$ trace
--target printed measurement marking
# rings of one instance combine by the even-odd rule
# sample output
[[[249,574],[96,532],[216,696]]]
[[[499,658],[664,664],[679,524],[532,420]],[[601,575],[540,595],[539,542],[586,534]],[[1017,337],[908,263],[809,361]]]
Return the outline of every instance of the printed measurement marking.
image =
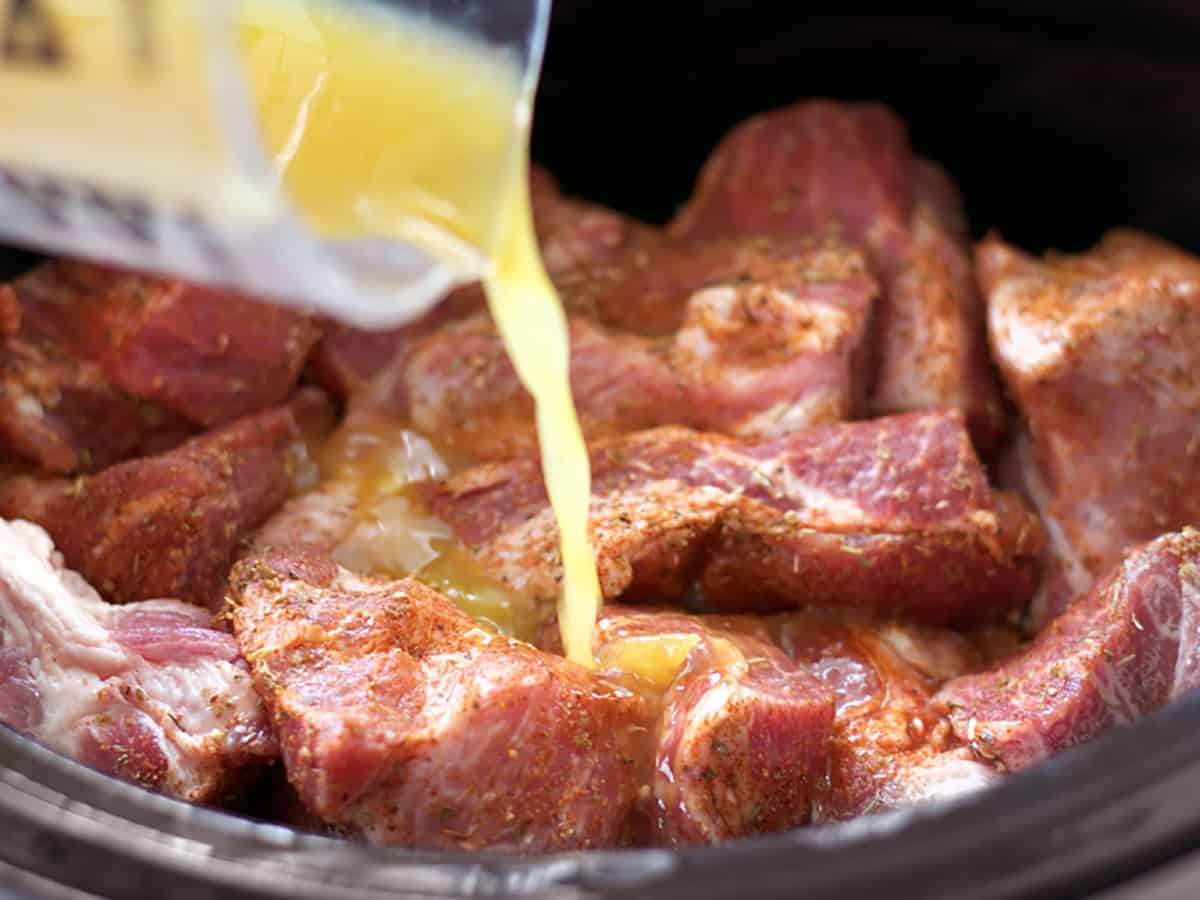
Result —
[[[218,271],[231,272],[235,267],[235,259],[228,246],[198,211],[185,209],[176,211],[158,210],[147,200],[133,193],[109,190],[86,182],[0,167],[0,199],[18,198],[22,207],[38,217],[47,226],[67,235],[82,227],[106,235],[114,242],[128,242],[140,248],[142,253],[163,251],[161,244],[164,223],[170,222],[205,259],[208,267]]]

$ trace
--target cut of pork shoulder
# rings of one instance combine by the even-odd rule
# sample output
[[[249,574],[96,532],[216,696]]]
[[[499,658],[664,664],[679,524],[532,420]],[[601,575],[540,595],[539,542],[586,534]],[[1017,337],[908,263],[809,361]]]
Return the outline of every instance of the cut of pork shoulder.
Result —
[[[599,665],[629,673],[662,699],[655,732],[651,803],[646,811],[650,842],[672,846],[717,842],[759,833],[781,831],[807,823],[829,760],[829,741],[834,712],[832,693],[785,656],[767,637],[741,621],[726,630],[715,619],[610,605],[600,611],[594,641]],[[547,642],[557,646],[556,635]]]
[[[75,572],[65,569],[46,532],[31,523],[0,521],[0,721],[86,764],[151,789],[194,802],[216,802],[237,785],[239,775],[279,756],[264,708],[231,636],[211,627],[206,612],[174,600],[156,600],[122,606],[107,605]]]
[[[985,672],[951,680],[937,695],[951,710],[955,731],[980,757],[1012,771],[1026,768],[1056,753],[1084,742],[1114,726],[1128,723],[1200,685],[1200,532],[1188,530],[1163,536],[1132,552],[1086,596],[1047,626],[1027,649]]]
[[[189,441],[165,454],[119,463],[95,475],[70,479],[14,478],[0,485],[0,516],[33,520],[49,531],[70,566],[83,574],[106,598],[116,603],[170,596],[209,607],[220,603],[223,585],[238,544],[288,497],[292,473],[303,447],[292,408],[287,406],[249,417]]]
[[[664,242],[652,248],[631,250],[599,265],[580,267],[554,279],[568,313],[581,315],[614,330],[652,337],[672,336],[683,325],[689,299],[698,292],[721,285],[758,285],[783,288],[819,295],[823,290],[836,294],[866,279],[873,293],[876,286],[862,252],[843,241],[831,230],[821,234],[745,235],[688,241]]]
[[[1017,448],[1016,473],[1046,519],[1060,588],[1043,605],[1052,613],[1116,564],[1127,548],[1200,519],[1200,335],[1200,260],[1163,241],[1133,231],[1112,231],[1087,253],[1034,259],[993,236],[981,243],[977,256],[979,276],[987,295],[990,339],[998,364],[1028,423],[1032,444]]]
[[[708,611],[767,611],[818,605],[872,610],[936,624],[986,619],[1023,607],[1032,593],[1041,538],[1037,522],[1014,497],[992,492],[971,446],[960,412],[948,411],[813,428],[774,440],[745,441],[668,426],[592,446],[591,528],[604,597],[666,601],[685,599]],[[518,590],[555,598],[560,577],[556,530],[536,461],[481,465],[422,491],[428,510],[451,526],[488,572]]]
[[[337,567],[329,558],[301,550],[275,550],[239,563],[231,578],[232,618],[237,637],[276,726],[290,780],[309,809],[327,821],[362,834],[374,842],[426,848],[499,849],[530,852],[627,844],[631,813],[646,775],[636,763],[645,757],[650,715],[644,698],[553,655],[485,630],[443,597],[417,581],[359,577]]]
[[[812,233],[833,225],[869,252],[885,287],[879,314],[880,358],[873,407],[880,414],[938,407],[963,408],[980,445],[989,447],[1005,428],[1005,418],[986,358],[978,294],[970,274],[970,256],[957,189],[934,164],[913,158],[904,124],[884,106],[810,101],[755,116],[735,128],[713,152],[698,181],[693,197],[670,227],[671,236],[686,239],[744,234]]]
[[[45,302],[27,288],[45,278],[44,269],[10,286],[0,287],[0,296],[5,297],[5,332],[0,341],[0,447],[9,454],[29,461],[46,471],[59,474],[94,471],[128,457],[165,449],[185,439],[194,429],[187,421],[154,403],[138,399],[119,387],[99,365],[83,356],[63,328],[64,313],[55,303]]]
[[[810,245],[808,256],[797,256],[790,250],[773,258],[770,246],[749,250],[733,241],[714,246],[723,261],[706,264],[720,279],[694,292],[680,309],[682,321],[673,336],[656,338],[612,332],[584,316],[570,318],[572,389],[581,423],[589,440],[668,423],[745,436],[775,436],[815,424],[843,419],[860,412],[866,377],[864,364],[875,289],[861,256],[846,248]],[[416,425],[444,445],[482,460],[533,454],[537,446],[532,399],[522,387],[490,317],[481,315],[451,325],[422,340],[405,360],[402,375],[393,382],[393,408],[407,410]],[[754,256],[756,265],[730,268],[731,254],[742,259]]]
[[[809,612],[774,616],[763,624],[786,652],[835,693],[836,716],[825,788],[814,801],[814,821],[843,820],[924,800],[947,799],[984,787],[998,779],[991,767],[976,760],[952,730],[945,706],[933,700],[939,684],[978,665],[978,655],[962,636],[946,630],[873,622],[842,614]]]
[[[51,318],[79,358],[97,364],[116,385],[132,395],[153,402],[201,426],[219,425],[283,402],[292,390],[309,350],[320,334],[309,317],[227,291],[82,262],[59,261],[44,264],[13,285],[22,303],[37,304],[41,315]]]

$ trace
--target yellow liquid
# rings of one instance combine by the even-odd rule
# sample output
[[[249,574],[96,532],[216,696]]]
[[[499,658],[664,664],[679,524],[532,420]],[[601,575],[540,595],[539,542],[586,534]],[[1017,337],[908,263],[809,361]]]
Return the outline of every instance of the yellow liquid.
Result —
[[[504,203],[490,270],[484,281],[490,309],[521,381],[534,397],[543,475],[558,525],[564,581],[559,603],[559,622],[567,658],[592,666],[592,635],[601,595],[589,533],[590,467],[587,449],[571,396],[569,373],[569,345],[565,315],[557,295],[543,267],[534,233],[528,188],[527,165],[524,159],[513,167]]]
[[[660,695],[667,691],[682,669],[689,655],[701,639],[697,634],[665,634],[628,637],[605,643],[600,648],[597,654],[599,667],[630,674],[641,680],[645,691]]]
[[[245,0],[234,4],[233,52],[240,63],[271,172],[266,184],[252,180],[235,162],[226,122],[214,111],[219,94],[211,78],[213,48],[207,15],[220,6],[211,0],[47,0],[38,7],[59,45],[58,60],[0,64],[0,162],[27,163],[136,190],[156,203],[190,204],[215,217],[280,215],[279,192],[316,233],[329,238],[378,238],[418,244],[444,258],[466,255],[483,260],[488,302],[520,377],[535,399],[546,486],[559,524],[564,577],[559,616],[568,657],[592,666],[591,635],[600,594],[587,525],[590,479],[586,450],[570,393],[565,315],[542,266],[532,227],[527,174],[531,91],[517,59],[422,21],[348,5],[300,0]]]
[[[515,115],[528,101],[520,67],[510,54],[407,17],[349,11],[332,3],[295,0],[242,0],[238,32],[240,57],[247,71],[262,137],[271,157],[274,176],[310,226],[322,236],[337,238],[375,236],[411,241],[442,255],[464,250],[488,255],[494,238],[498,209],[514,160],[524,157],[526,127]]]

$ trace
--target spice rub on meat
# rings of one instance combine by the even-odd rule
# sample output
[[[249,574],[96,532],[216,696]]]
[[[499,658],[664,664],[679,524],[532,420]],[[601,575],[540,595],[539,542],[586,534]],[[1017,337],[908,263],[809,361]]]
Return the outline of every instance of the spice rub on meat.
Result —
[[[304,449],[291,405],[247,417],[197,437],[166,453],[119,463],[96,474],[71,479],[18,476],[0,485],[0,516],[32,520],[49,530],[68,565],[81,573],[108,601],[121,602],[171,597],[213,607],[221,603],[224,583],[238,545],[284,501],[292,485],[292,475]]]
[[[1047,626],[1026,649],[986,671],[949,681],[937,695],[951,710],[955,732],[982,758],[1012,772],[1023,769],[1053,754],[1086,741],[1115,726],[1125,724],[1200,686],[1200,532],[1189,529],[1165,535],[1131,552],[1083,598]]]
[[[1127,548],[1200,520],[1200,495],[1194,488],[1200,477],[1200,263],[1199,259],[1161,240],[1133,231],[1112,231],[1087,253],[1032,258],[992,235],[978,247],[978,274],[988,296],[989,332],[994,355],[1024,417],[1028,432],[1013,452],[1014,476],[1037,504],[1048,525],[1052,570],[1035,611],[1039,625],[1119,562]]]
[[[0,521],[0,722],[32,735],[41,742],[102,771],[169,795],[196,802],[217,802],[279,752],[265,712],[231,635],[209,626],[209,615],[193,606],[167,598],[115,607],[104,602],[79,575],[65,567],[44,530],[27,522]]]
[[[58,261],[45,264],[16,284],[18,296],[37,301],[44,315],[52,316],[81,358],[96,363],[117,386],[136,397],[151,401],[201,427],[219,425],[284,402],[294,386],[309,351],[319,335],[316,325],[301,314],[225,290],[75,261]]]
[[[1037,522],[1014,497],[992,492],[971,445],[960,413],[941,411],[815,428],[772,440],[744,441],[670,426],[593,446],[591,528],[604,598],[689,603],[708,611],[768,611],[818,605],[866,610],[936,624],[986,619],[1021,608],[1033,592],[1041,537]],[[518,590],[554,597],[560,575],[555,527],[536,462],[522,461],[475,467],[422,491],[429,510],[448,523],[490,573]]]
[[[628,842],[629,818],[645,776],[638,764],[647,737],[648,707],[641,695],[604,681],[566,660],[486,630],[444,598],[419,582],[355,576],[312,551],[277,549],[239,563],[231,580],[232,619],[238,639],[277,728],[290,780],[311,812],[376,842],[433,848],[481,849],[485,847],[525,851],[614,846]]]
[[[63,327],[61,311],[56,301],[41,301],[38,288],[48,276],[48,270],[41,270],[0,290],[5,302],[7,328],[0,340],[0,447],[6,454],[57,474],[94,471],[129,457],[169,448],[189,436],[195,428],[180,416],[151,401],[139,398],[120,388],[98,363],[83,356]]]
[[[649,262],[580,272],[576,286],[564,291],[568,308],[581,310],[570,318],[572,391],[585,435],[592,440],[668,423],[745,436],[770,436],[862,414],[868,379],[868,353],[875,284],[860,253],[832,238],[813,240],[757,238],[718,241],[634,255]],[[489,315],[482,314],[445,325],[421,340],[393,364],[391,406],[445,446],[478,460],[505,459],[537,452],[533,401],[521,384]]]
[[[3,289],[10,315],[0,346],[0,447],[53,473],[92,472],[123,459],[167,449],[200,428],[222,424],[283,402],[294,386],[309,350],[319,335],[315,325],[304,316],[227,291],[76,261],[52,261],[41,265]]]
[[[536,850],[613,846],[632,842],[677,845],[720,840],[798,825],[809,819],[810,801],[826,768],[833,704],[831,692],[758,635],[708,627],[696,618],[677,614],[613,612],[600,624],[600,660],[648,634],[687,642],[677,668],[662,684],[631,681],[620,672],[593,674],[557,656],[486,631],[440,595],[416,581],[358,577],[307,549],[277,549],[239,563],[232,581],[233,624],[280,734],[285,764],[300,797],[314,814],[380,842],[438,848]]]
[[[761,114],[737,125],[713,152],[700,176],[692,197],[668,229],[674,239],[753,234],[813,233],[833,225],[869,253],[884,287],[878,316],[879,362],[872,402],[876,415],[947,406],[965,410],[974,436],[983,448],[992,445],[1005,428],[1005,415],[988,365],[978,292],[971,276],[969,239],[956,187],[935,164],[913,157],[904,125],[886,106],[811,100]]]

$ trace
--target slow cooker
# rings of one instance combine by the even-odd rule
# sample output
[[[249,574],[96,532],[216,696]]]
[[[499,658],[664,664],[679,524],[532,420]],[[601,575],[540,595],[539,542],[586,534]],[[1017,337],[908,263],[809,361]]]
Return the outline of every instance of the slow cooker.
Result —
[[[653,221],[666,219],[687,194],[704,156],[731,124],[755,112],[805,97],[886,101],[907,121],[917,150],[942,162],[961,184],[976,237],[991,228],[1028,250],[1080,250],[1111,225],[1143,228],[1200,251],[1200,54],[1200,4],[1183,0],[973,3],[952,9],[845,2],[827,7],[745,0],[693,0],[689,3],[558,0],[535,118],[534,156],[560,176],[565,189]],[[1007,898],[1026,897],[1183,898],[1200,894],[1200,696],[1192,696],[973,797],[849,822],[685,852],[638,850],[528,858],[384,850],[299,832],[244,816],[188,806],[106,778],[0,727],[0,900],[42,897],[197,898],[656,897],[850,897]],[[12,250],[2,260],[8,272],[26,267],[32,257]]]

